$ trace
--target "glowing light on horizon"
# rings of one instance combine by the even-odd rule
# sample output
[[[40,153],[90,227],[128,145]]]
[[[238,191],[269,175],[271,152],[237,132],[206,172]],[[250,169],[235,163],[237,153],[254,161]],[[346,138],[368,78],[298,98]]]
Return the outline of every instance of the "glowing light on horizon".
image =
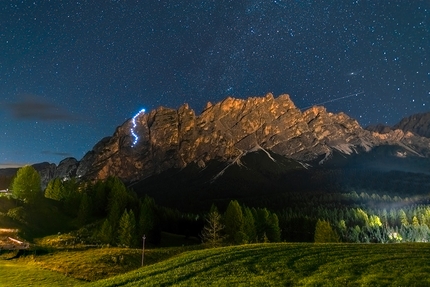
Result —
[[[130,130],[131,133],[134,138],[132,146],[133,147],[135,146],[139,139],[139,138],[135,132],[136,124],[136,118],[141,114],[145,113],[145,109],[141,109],[132,119],[132,128]]]

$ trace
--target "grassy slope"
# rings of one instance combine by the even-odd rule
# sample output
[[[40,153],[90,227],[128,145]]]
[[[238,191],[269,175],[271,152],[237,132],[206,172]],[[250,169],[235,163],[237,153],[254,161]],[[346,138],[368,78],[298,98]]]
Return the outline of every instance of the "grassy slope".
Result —
[[[430,286],[430,268],[427,255],[430,254],[430,245],[424,244],[314,244],[258,244],[254,245],[241,246],[189,252],[174,258],[112,278],[94,282],[89,286],[248,286],[252,285],[257,286]]]
[[[185,249],[165,248],[148,250],[145,257],[145,267],[118,276],[89,283],[71,278],[76,277],[89,280],[112,275],[117,272],[126,272],[128,268],[140,263],[140,250],[111,248],[62,252],[15,260],[0,260],[0,286],[49,286],[200,286],[352,286],[430,286],[430,267],[428,260],[430,245],[425,244],[281,244],[260,244],[191,251],[176,255]],[[115,263],[110,259],[121,254],[125,255],[123,264]],[[45,269],[57,270],[58,272]]]
[[[5,287],[11,287],[44,286],[79,286],[85,283],[69,277],[63,274],[39,268],[33,265],[21,262],[0,260],[0,286]]]
[[[93,281],[118,275],[141,267],[141,249],[113,248],[95,248],[97,249],[79,250],[71,249],[67,251],[59,251],[40,256],[36,256],[31,260],[30,264],[69,275],[75,278],[89,281]],[[199,246],[192,246],[188,247],[179,247],[165,248],[147,249],[145,252],[145,264],[149,265],[166,260],[172,257],[189,250],[200,248]]]

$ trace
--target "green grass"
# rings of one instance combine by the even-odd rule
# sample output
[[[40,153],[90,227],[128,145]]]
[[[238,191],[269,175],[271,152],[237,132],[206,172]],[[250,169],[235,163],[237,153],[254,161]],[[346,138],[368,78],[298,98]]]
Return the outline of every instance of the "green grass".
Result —
[[[0,286],[40,286],[204,286],[430,286],[430,266],[429,262],[430,244],[298,244],[281,243],[277,244],[259,244],[189,251],[192,247],[149,249],[145,254],[145,266],[140,268],[140,249],[103,248],[86,250],[64,251],[12,260],[0,260]],[[79,281],[71,277],[95,280],[101,277],[107,277],[119,273],[123,274],[92,282]],[[122,263],[111,259],[121,255],[125,256]],[[135,270],[126,273],[130,268]]]
[[[0,286],[5,287],[11,287],[44,286],[80,286],[85,283],[73,278],[68,277],[65,275],[60,273],[42,269],[30,264],[28,264],[21,262],[0,260]]]
[[[59,272],[78,279],[89,281],[93,281],[114,276],[120,274],[122,274],[141,267],[141,259],[142,253],[141,249],[115,248],[95,248],[91,249],[70,249],[67,251],[58,251],[42,255],[31,256],[31,264],[51,270]],[[191,246],[189,247],[181,247],[163,248],[149,249],[145,250],[145,265],[150,265],[160,262],[189,250],[200,248],[199,246]]]
[[[430,245],[424,244],[392,244],[388,245],[356,244],[259,244],[188,252],[175,258],[115,277],[95,282],[89,286],[430,286],[430,267],[428,255],[430,251]]]
[[[36,270],[43,269],[52,271],[58,274],[63,274],[76,279],[87,281],[94,281],[105,278],[112,277],[119,274],[123,274],[141,267],[141,263],[142,253],[141,249],[118,248],[114,247],[108,248],[85,248],[81,247],[65,249],[55,249],[51,247],[36,247],[36,249],[29,251],[21,251],[21,256],[14,259],[10,258],[17,257],[18,251],[13,251],[0,253],[0,266],[11,264],[23,265]],[[163,248],[147,248],[145,251],[145,266],[161,262],[184,252],[197,249],[201,249],[202,245],[195,245],[193,246]],[[0,286],[2,286],[0,279]]]

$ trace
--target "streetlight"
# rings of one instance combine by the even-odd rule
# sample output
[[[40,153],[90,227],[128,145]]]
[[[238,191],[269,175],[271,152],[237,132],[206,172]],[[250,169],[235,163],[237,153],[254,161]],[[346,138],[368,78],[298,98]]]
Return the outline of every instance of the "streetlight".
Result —
[[[143,239],[142,252],[142,257],[141,266],[143,266],[144,258],[145,241],[146,237],[144,234],[142,238]]]

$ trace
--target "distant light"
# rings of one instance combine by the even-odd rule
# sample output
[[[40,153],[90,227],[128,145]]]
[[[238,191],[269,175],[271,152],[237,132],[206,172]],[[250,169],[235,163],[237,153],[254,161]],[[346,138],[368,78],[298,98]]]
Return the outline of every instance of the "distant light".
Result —
[[[130,128],[131,133],[134,138],[132,146],[133,147],[135,146],[139,139],[135,132],[136,124],[136,118],[141,114],[145,113],[145,109],[141,109],[132,119],[132,125],[133,123],[131,130]]]

